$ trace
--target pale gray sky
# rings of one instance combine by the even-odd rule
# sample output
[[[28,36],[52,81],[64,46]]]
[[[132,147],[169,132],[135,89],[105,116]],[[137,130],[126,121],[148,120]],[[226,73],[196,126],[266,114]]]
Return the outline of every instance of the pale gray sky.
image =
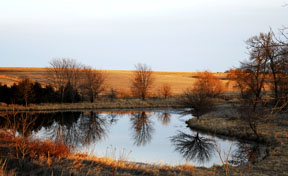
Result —
[[[49,66],[49,61],[54,58],[73,58],[85,64],[102,69],[131,70],[137,62],[145,63],[152,66],[153,70],[166,71],[197,71],[207,69],[211,71],[224,71],[238,65],[239,61],[247,58],[245,41],[249,38],[260,33],[269,31],[270,26],[275,31],[284,26],[288,26],[288,7],[283,7],[287,2],[283,0],[150,0],[48,0],[0,0],[0,58],[2,67],[42,67]]]

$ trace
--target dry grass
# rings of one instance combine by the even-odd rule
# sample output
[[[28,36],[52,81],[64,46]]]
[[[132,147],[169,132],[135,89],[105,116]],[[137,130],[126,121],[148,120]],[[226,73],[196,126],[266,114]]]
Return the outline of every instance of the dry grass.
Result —
[[[230,175],[287,175],[288,171],[287,164],[288,166],[288,140],[287,136],[288,132],[287,127],[288,126],[282,125],[287,123],[287,112],[285,115],[283,114],[272,121],[264,123],[259,123],[259,128],[260,140],[268,145],[269,155],[263,160],[257,162],[256,164],[248,163],[242,166],[232,168]],[[218,108],[218,112],[214,112],[206,115],[199,120],[191,119],[188,121],[188,125],[193,129],[199,130],[205,133],[209,133],[213,135],[220,135],[229,137],[234,138],[246,140],[255,141],[257,138],[249,128],[247,128],[247,124],[243,123],[243,121],[239,120],[232,107],[230,107],[230,111],[234,112],[224,111],[224,112],[222,108]],[[232,114],[234,113],[234,117],[226,114]],[[280,120],[282,123],[278,123]],[[227,106],[226,109],[229,109]],[[282,121],[286,121],[285,123]]]
[[[109,172],[113,175],[176,175],[215,175],[215,171],[212,171],[208,169],[198,168],[192,165],[188,164],[173,166],[166,164],[155,164],[139,163],[123,161],[118,161],[110,158],[104,157],[98,158],[100,157],[84,154],[74,154],[76,155],[71,155],[67,158],[73,161],[72,166],[73,164],[75,169],[82,173],[94,173],[101,174]]]
[[[55,175],[68,175],[73,173],[73,175],[189,175],[193,172],[195,172],[195,167],[190,165],[184,165],[175,167],[167,165],[156,165],[141,163],[143,164],[112,159],[108,157],[99,157],[86,154],[76,154],[70,153],[69,148],[61,143],[53,142],[48,140],[44,141],[34,140],[36,141],[28,141],[28,152],[24,160],[18,160],[17,158],[11,157],[15,151],[13,147],[14,145],[19,139],[8,134],[1,132],[0,135],[0,151],[9,150],[9,152],[3,152],[0,156],[0,174],[5,175],[21,174],[28,175],[37,173],[38,174],[51,175],[53,171]]]
[[[35,159],[40,157],[49,157],[47,156],[54,157],[65,157],[69,155],[70,154],[70,150],[67,146],[60,142],[54,142],[50,140],[43,140],[45,141],[38,140],[34,140],[24,139],[25,141],[26,149],[27,153],[25,154],[27,157]],[[2,146],[4,143],[8,144],[10,152],[9,151],[10,156],[16,156],[15,152],[17,152],[14,147],[15,146],[22,143],[23,139],[23,138],[18,137],[14,137],[14,136],[7,133],[1,132],[0,133],[0,137]]]
[[[31,158],[38,158],[39,156],[50,157],[65,157],[69,155],[70,154],[70,150],[67,146],[60,142],[55,142],[48,140],[43,141],[37,140],[33,140],[35,141],[31,142],[29,148],[31,152],[30,155]]]
[[[50,104],[46,103],[38,104],[31,104],[27,107],[19,105],[8,105],[4,104],[0,105],[0,111],[11,111],[14,109],[17,111],[35,111],[56,110],[79,110],[100,109],[125,109],[146,108],[162,108],[177,107],[181,107],[178,103],[177,98],[169,98],[167,99],[148,99],[144,101],[143,101],[139,99],[116,99],[112,101],[105,99],[99,100],[93,103],[88,102],[72,103],[66,103],[58,104],[54,103]]]

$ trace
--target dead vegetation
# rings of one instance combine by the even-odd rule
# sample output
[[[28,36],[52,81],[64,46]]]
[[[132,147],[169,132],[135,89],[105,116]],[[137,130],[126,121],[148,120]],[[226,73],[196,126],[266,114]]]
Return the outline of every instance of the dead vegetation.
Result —
[[[33,141],[27,141],[27,149],[24,159],[17,159],[14,154],[17,150],[13,146],[21,140],[17,137],[12,136],[6,133],[1,132],[0,134],[1,138],[0,143],[1,159],[0,157],[1,165],[0,172],[4,174],[13,175],[25,174],[28,175],[34,174],[49,175],[53,174],[56,175],[129,175],[188,175],[195,170],[195,167],[190,165],[171,166],[167,165],[153,165],[142,163],[142,164],[120,160],[116,160],[105,157],[101,158],[85,154],[72,154],[67,146],[61,143],[57,142],[56,143],[48,140],[44,141],[35,140]]]
[[[4,103],[0,106],[0,111],[11,111],[14,109],[13,108],[18,111],[42,111],[47,110],[51,111],[56,110],[78,110],[99,109],[125,109],[146,108],[162,108],[177,107],[181,107],[178,102],[177,104],[178,99],[177,98],[171,97],[172,98],[163,99],[153,98],[145,100],[145,101],[137,99],[130,98],[128,99],[113,99],[113,101],[112,102],[110,98],[104,99],[106,98],[100,99],[100,100],[93,103],[88,102],[70,103],[55,104],[51,103],[31,104],[28,107],[20,105],[8,105]]]
[[[288,172],[286,165],[288,164],[288,160],[287,158],[288,154],[287,137],[288,135],[287,130],[287,126],[282,125],[287,123],[287,113],[282,113],[277,115],[272,121],[266,122],[259,122],[258,127],[258,133],[259,137],[257,140],[257,137],[251,129],[247,125],[244,121],[240,119],[234,107],[230,105],[231,106],[217,108],[219,109],[206,115],[201,118],[201,120],[191,119],[187,122],[189,127],[198,131],[202,131],[204,133],[208,133],[212,135],[226,136],[227,137],[240,139],[248,141],[257,141],[261,143],[265,143],[269,148],[265,151],[269,153],[264,159],[260,159],[253,163],[247,163],[241,166],[235,167],[230,167],[229,171],[230,175],[286,175]],[[227,109],[224,112],[223,109]],[[225,173],[223,171],[223,176]]]
[[[219,78],[215,77],[212,73],[206,71],[198,74],[198,79],[193,83],[192,88],[188,88],[179,99],[180,104],[181,104],[186,107],[190,109],[182,113],[186,114],[190,114],[196,117],[197,117],[197,119],[204,114],[209,112],[212,111],[215,105],[215,101],[216,100],[212,99],[217,97],[224,91],[223,86]]]

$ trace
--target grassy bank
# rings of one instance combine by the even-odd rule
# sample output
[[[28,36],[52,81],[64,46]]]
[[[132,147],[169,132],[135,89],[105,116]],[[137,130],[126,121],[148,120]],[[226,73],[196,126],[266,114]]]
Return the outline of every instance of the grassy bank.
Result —
[[[0,104],[0,111],[10,111],[14,109],[14,110],[19,111],[56,111],[83,110],[106,109],[124,109],[147,108],[169,108],[173,107],[174,108],[181,107],[178,102],[177,98],[172,98],[164,99],[157,98],[153,99],[142,100],[138,99],[116,99],[112,101],[106,99],[102,99],[93,103],[88,102],[72,103],[51,103],[31,104],[27,107],[19,105],[12,105]]]
[[[265,143],[268,145],[269,153],[267,157],[263,160],[259,161],[254,164],[248,163],[242,166],[236,167],[231,168],[231,175],[288,175],[288,128],[288,124],[287,113],[281,114],[276,117],[268,122],[260,123],[258,128],[260,136],[260,141]],[[238,119],[237,114],[233,108],[234,107],[225,106],[227,107],[221,107],[216,111],[205,116],[198,120],[196,118],[190,119],[187,123],[190,128],[199,130],[205,133],[209,133],[212,135],[220,135],[233,138],[252,141],[255,141],[257,138],[249,128],[247,128],[247,124],[242,121]]]

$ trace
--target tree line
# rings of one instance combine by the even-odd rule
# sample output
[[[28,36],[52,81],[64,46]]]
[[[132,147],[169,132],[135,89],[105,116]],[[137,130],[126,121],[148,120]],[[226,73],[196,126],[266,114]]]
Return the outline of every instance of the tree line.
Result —
[[[93,69],[92,67],[81,64],[74,59],[61,58],[59,59],[54,59],[50,61],[50,67],[47,68],[46,83],[42,84],[36,81],[33,81],[27,77],[23,78],[18,83],[14,83],[12,86],[2,85],[0,82],[0,102],[4,102],[8,104],[18,104],[27,105],[31,103],[73,103],[83,101],[87,101],[94,102],[106,89],[105,95],[111,100],[117,97],[117,90],[113,88],[108,89],[105,85],[107,78],[105,71]],[[140,64],[135,65],[135,70],[133,73],[131,81],[131,91],[134,97],[138,97],[144,101],[149,95],[150,97],[152,85],[154,81],[152,74],[152,69],[147,64]],[[166,98],[172,95],[170,85],[164,84],[159,90],[159,96]]]
[[[88,99],[93,102],[96,97],[104,90],[104,86],[105,76],[103,72],[99,70],[94,70],[90,67],[84,66],[73,59],[68,59],[65,58],[61,59],[54,59],[50,62],[50,66],[48,69],[46,77],[47,84],[42,84],[36,81],[33,81],[27,77],[9,87],[9,86],[0,84],[0,101],[9,104],[21,104],[26,106],[30,103],[72,103],[82,101]]]
[[[34,82],[28,78],[25,78],[16,84],[15,82],[12,86],[2,85],[0,82],[0,101],[5,103],[8,104],[19,104],[26,105],[26,106],[30,103],[54,103],[59,102],[59,95],[50,84],[43,87],[38,81]]]

